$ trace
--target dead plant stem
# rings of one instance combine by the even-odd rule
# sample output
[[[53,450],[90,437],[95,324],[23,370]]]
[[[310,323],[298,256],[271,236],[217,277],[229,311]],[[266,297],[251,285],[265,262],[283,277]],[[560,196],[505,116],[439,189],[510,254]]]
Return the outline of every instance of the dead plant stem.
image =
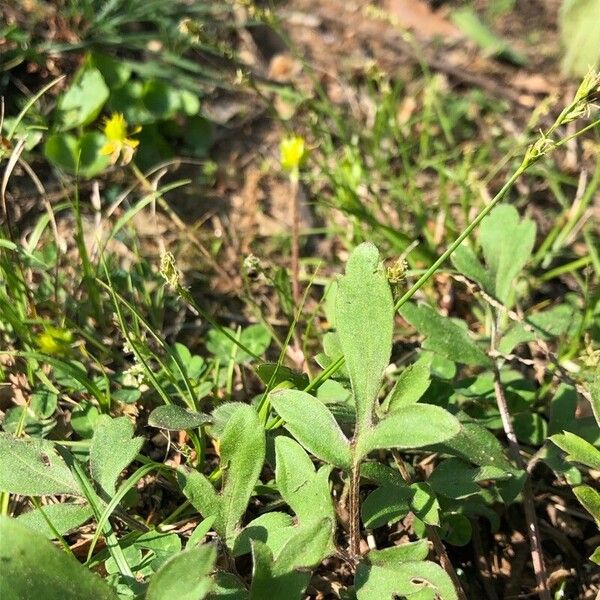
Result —
[[[450,577],[457,593],[459,600],[468,600],[457,574],[448,555],[445,547],[435,527],[427,524],[426,526],[427,536],[432,543],[441,565]],[[399,451],[392,449],[392,454],[396,465],[402,477],[409,486],[412,482],[412,478],[408,469]]]
[[[503,386],[502,385],[497,361],[494,359],[493,371],[494,375],[494,387],[497,405],[500,413],[504,431],[508,441],[510,453],[518,468],[523,470],[525,478],[523,490],[523,503],[532,560],[540,600],[551,600],[548,577],[544,561],[539,527],[536,514],[532,488],[527,466],[521,454],[520,447],[514,431]],[[497,329],[497,313],[495,310],[492,321],[491,352],[495,352]]]

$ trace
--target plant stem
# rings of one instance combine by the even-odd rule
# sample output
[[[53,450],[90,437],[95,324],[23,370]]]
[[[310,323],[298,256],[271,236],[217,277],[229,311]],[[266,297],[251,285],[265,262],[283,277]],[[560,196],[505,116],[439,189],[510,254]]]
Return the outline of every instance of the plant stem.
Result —
[[[350,475],[349,508],[350,517],[349,518],[349,553],[352,560],[356,562],[360,555],[360,461],[353,464]]]
[[[299,272],[299,239],[300,217],[299,177],[296,172],[290,179],[290,191],[292,198],[292,235],[291,252],[292,274],[292,295],[295,305],[298,306],[300,301]]]
[[[524,471],[525,481],[523,489],[523,503],[532,560],[540,600],[551,600],[551,596],[548,581],[548,577],[544,561],[542,544],[535,509],[532,486],[526,464],[521,454],[519,444],[514,431],[503,387],[501,382],[499,369],[496,359],[494,359],[493,373],[494,377],[494,387],[497,405],[500,413],[504,431],[508,441],[510,453],[518,468]],[[497,330],[497,311],[492,321],[491,346],[492,355],[495,350]]]
[[[468,600],[463,588],[459,578],[453,566],[442,541],[435,527],[426,523],[427,537],[432,543],[441,565],[451,579],[457,593],[459,600]],[[391,452],[397,467],[404,481],[409,485],[412,483],[412,478],[404,461],[399,451],[393,449]]]

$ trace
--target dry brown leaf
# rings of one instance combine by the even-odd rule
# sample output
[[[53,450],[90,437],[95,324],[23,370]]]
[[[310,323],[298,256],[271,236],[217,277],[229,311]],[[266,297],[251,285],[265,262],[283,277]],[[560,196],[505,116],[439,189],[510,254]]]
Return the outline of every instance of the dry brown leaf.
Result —
[[[462,33],[454,24],[449,21],[439,12],[432,11],[427,2],[420,0],[387,0],[386,4],[387,10],[395,19],[401,27],[413,31],[417,37],[428,41],[436,37],[442,37],[449,41],[455,41],[463,37]]]

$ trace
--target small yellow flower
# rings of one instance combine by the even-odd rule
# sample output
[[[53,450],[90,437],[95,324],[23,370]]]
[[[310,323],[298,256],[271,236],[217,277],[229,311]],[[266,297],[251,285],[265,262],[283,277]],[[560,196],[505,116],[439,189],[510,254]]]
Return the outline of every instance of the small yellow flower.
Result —
[[[121,164],[125,165],[131,161],[135,149],[138,145],[140,141],[127,136],[137,133],[142,129],[138,126],[128,133],[128,125],[122,113],[113,113],[110,118],[105,118],[103,132],[106,138],[107,142],[100,151],[102,155],[107,155],[111,157],[111,164],[115,164],[121,155]]]
[[[282,140],[280,144],[280,159],[283,170],[290,173],[297,173],[306,157],[305,140],[299,136],[290,136]]]
[[[68,330],[58,328],[51,326],[47,326],[44,332],[37,336],[37,345],[42,352],[49,355],[63,355],[68,353],[72,339],[72,332]]]

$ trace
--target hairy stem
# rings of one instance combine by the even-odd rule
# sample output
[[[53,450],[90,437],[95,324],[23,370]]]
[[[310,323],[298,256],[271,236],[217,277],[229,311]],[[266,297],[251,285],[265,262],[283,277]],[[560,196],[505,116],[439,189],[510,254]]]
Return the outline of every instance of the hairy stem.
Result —
[[[520,447],[514,431],[503,386],[501,380],[497,362],[494,358],[494,388],[497,405],[500,413],[504,431],[508,441],[510,453],[518,468],[524,471],[525,480],[523,491],[523,503],[532,560],[540,600],[551,600],[548,577],[544,561],[542,544],[535,509],[532,486],[526,464],[521,454]],[[492,355],[495,350],[497,327],[497,313],[495,313],[492,324],[491,347]]]
[[[360,555],[360,465],[360,461],[353,464],[350,475],[349,506],[349,553],[352,560],[357,561]]]

